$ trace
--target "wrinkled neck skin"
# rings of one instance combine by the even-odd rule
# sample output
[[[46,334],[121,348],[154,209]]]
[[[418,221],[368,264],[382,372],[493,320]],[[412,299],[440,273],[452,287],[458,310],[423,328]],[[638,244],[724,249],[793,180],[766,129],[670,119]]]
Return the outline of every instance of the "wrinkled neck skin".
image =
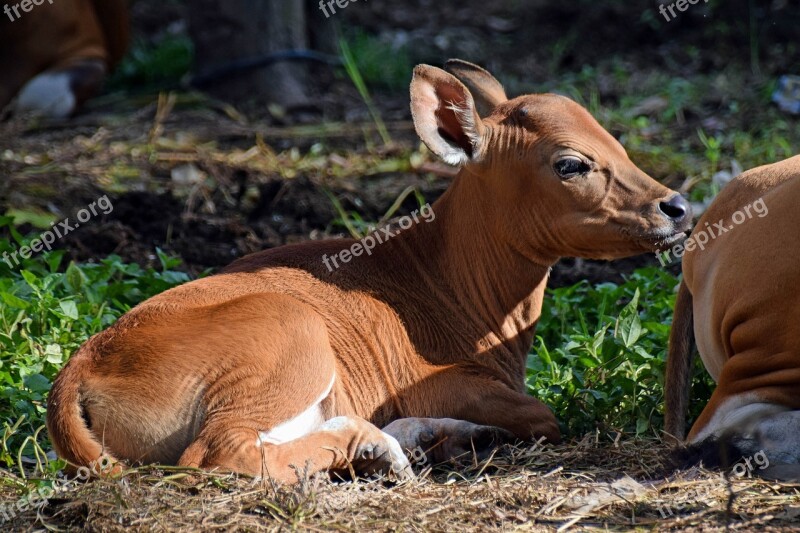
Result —
[[[464,167],[444,195],[432,207],[436,218],[429,222],[422,220],[379,249],[384,267],[389,269],[389,285],[401,291],[393,299],[393,306],[400,315],[425,316],[425,320],[403,320],[407,325],[426,324],[426,330],[408,331],[419,353],[434,365],[472,360],[483,366],[493,367],[518,387],[523,386],[527,356],[541,312],[543,297],[550,268],[558,259],[554,257],[532,257],[515,249],[491,223],[507,215],[489,202],[489,176],[481,176]]]

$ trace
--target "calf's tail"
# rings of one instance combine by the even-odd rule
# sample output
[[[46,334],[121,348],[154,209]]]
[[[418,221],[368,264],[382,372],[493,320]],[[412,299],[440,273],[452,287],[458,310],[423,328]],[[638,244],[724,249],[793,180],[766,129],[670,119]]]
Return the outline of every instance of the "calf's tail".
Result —
[[[51,441],[58,456],[69,463],[69,470],[73,471],[77,468],[87,467],[92,475],[99,476],[115,474],[121,470],[120,462],[104,452],[103,446],[88,426],[83,407],[82,390],[91,368],[91,348],[85,344],[70,360],[54,381],[48,400],[46,424]]]

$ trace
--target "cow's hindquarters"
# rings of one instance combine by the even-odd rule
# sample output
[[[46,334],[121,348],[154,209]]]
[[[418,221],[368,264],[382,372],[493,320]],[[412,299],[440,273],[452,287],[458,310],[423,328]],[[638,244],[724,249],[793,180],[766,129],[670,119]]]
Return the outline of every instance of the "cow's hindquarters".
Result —
[[[258,475],[262,472],[261,452],[274,450],[275,461],[307,455],[320,469],[341,464],[342,457],[320,459],[321,451],[308,448],[318,441],[337,447],[345,437],[357,441],[345,447],[343,457],[353,461],[355,453],[370,455],[364,445],[391,450],[392,462],[398,462],[396,442],[365,421],[349,424],[312,438],[336,414],[337,366],[324,321],[312,308],[289,296],[262,292],[206,306],[179,308],[144,304],[124,317],[113,327],[88,341],[62,372],[53,387],[48,420],[52,438],[59,454],[77,466],[91,466],[104,452],[127,464],[150,463],[196,465]],[[285,479],[288,465],[273,463],[271,469]]]
[[[693,297],[694,332],[698,349],[707,370],[717,383],[714,393],[690,432],[688,440],[690,447],[716,448],[715,456],[731,455],[718,451],[730,446],[739,457],[752,457],[757,451],[767,455],[770,461],[800,462],[800,429],[791,426],[800,410],[800,301],[796,296],[800,280],[800,234],[793,230],[800,224],[800,156],[785,161],[750,171],[738,177],[726,187],[697,224],[693,238],[705,233],[705,243],[684,256],[683,268],[684,280]]]

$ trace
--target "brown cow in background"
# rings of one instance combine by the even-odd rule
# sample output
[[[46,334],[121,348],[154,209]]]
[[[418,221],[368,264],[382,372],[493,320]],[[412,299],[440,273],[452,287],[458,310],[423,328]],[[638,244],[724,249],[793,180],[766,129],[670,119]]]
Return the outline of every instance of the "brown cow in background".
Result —
[[[0,16],[0,111],[10,105],[14,111],[37,111],[53,117],[69,117],[89,98],[98,93],[108,72],[118,63],[126,51],[129,39],[129,25],[127,1],[121,0],[4,0]]]

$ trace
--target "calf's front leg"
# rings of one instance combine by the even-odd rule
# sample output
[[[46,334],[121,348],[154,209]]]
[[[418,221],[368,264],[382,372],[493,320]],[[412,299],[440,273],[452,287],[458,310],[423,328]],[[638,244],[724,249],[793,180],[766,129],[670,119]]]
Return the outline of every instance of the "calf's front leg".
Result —
[[[559,425],[552,411],[540,401],[528,395],[512,389],[504,382],[488,373],[482,373],[479,367],[448,367],[437,372],[403,393],[403,404],[409,407],[407,415],[429,418],[448,418],[470,422],[479,426],[492,426],[503,430],[524,441],[537,441],[543,437],[550,443],[559,443],[561,439]],[[486,430],[474,428],[479,434]],[[462,432],[468,429],[461,427]]]
[[[439,463],[453,460],[457,461],[471,459],[474,453],[479,460],[485,459],[493,449],[502,444],[514,440],[514,434],[497,427],[478,425],[467,421],[448,418],[402,418],[391,423],[383,428],[383,432],[395,438],[406,453],[419,462],[422,456],[428,462]]]

